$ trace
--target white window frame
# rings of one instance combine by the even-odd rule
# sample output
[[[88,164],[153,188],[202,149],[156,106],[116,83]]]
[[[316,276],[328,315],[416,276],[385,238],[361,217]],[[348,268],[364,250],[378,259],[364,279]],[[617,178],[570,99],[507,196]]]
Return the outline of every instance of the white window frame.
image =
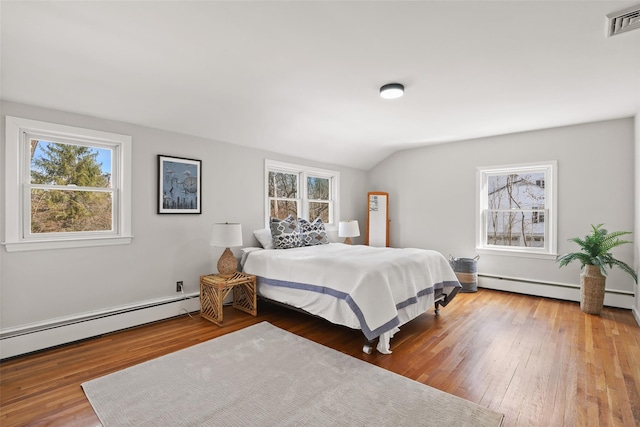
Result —
[[[545,161],[501,166],[477,167],[476,228],[476,249],[478,253],[527,257],[547,259],[556,259],[557,253],[557,161]],[[545,172],[545,183],[544,187],[546,208],[544,209],[545,223],[545,234],[544,247],[539,248],[531,247],[522,247],[487,245],[487,237],[486,233],[488,216],[488,193],[487,188],[489,176],[498,174],[502,175],[513,174],[533,173],[534,172]]]
[[[71,248],[127,244],[131,243],[131,136],[124,135],[9,116],[6,116],[5,143],[6,147],[5,158],[5,239],[2,243],[8,252]],[[79,145],[111,149],[113,153],[112,159],[113,213],[113,230],[106,232],[43,233],[30,234],[30,175],[31,163],[29,145],[25,139],[28,133],[59,140],[77,141]]]
[[[316,201],[307,198],[307,177],[315,177],[329,179],[330,184],[329,207],[329,221],[326,225],[338,227],[339,219],[339,188],[340,172],[332,170],[318,168],[277,161],[265,159],[264,191],[265,196],[264,213],[265,226],[269,228],[270,214],[269,181],[269,172],[278,172],[294,174],[298,174],[298,217],[312,221],[316,218],[309,218],[309,202]]]

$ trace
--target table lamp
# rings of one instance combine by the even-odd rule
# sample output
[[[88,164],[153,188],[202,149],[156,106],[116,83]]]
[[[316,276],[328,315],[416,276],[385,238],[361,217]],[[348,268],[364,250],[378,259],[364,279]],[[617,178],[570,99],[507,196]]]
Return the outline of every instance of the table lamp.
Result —
[[[355,237],[360,236],[359,228],[357,220],[349,220],[345,221],[340,221],[338,229],[338,237],[346,237],[344,244],[352,244],[351,237]]]
[[[242,246],[242,231],[240,223],[215,223],[212,228],[210,245],[216,247],[222,247],[226,248],[217,263],[217,267],[220,277],[229,278],[233,276],[237,269],[237,260],[229,247]]]

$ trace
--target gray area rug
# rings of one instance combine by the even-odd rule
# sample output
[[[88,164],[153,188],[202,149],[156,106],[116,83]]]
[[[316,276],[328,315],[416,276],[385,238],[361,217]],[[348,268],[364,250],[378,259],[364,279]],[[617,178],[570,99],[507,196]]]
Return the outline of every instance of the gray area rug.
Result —
[[[264,322],[82,384],[83,389],[100,420],[106,426],[407,426],[453,426],[494,427],[502,425],[503,415],[308,340]]]

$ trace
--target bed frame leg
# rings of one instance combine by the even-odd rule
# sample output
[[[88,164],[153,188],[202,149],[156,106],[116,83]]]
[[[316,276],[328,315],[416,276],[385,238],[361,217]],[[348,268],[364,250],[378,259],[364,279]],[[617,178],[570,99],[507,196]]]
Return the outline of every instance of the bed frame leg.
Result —
[[[362,350],[365,353],[370,355],[373,354],[376,344],[377,339],[371,340],[365,339],[365,343]]]
[[[440,301],[436,301],[434,305],[435,305],[435,314],[438,315],[440,314]]]

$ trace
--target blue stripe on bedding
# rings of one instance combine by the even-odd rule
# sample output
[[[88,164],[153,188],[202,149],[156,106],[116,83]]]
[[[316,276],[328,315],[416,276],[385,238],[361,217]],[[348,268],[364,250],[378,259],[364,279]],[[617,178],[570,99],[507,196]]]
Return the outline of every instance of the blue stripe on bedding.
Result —
[[[370,330],[359,307],[352,299],[349,294],[334,289],[316,285],[273,279],[257,276],[258,284],[262,283],[273,286],[304,290],[317,293],[326,294],[345,301],[357,317],[363,333],[367,339],[372,340],[384,333],[398,326],[400,322],[397,316],[374,330]],[[397,310],[416,303],[419,297],[434,293],[435,289],[442,289],[446,286],[451,286],[460,287],[459,282],[439,282],[432,287],[430,287],[419,291],[416,297],[412,297],[395,305]]]
[[[446,287],[451,287],[453,288],[462,286],[458,282],[452,281],[445,281],[437,283],[432,287],[427,288],[419,291],[416,297],[412,297],[396,305],[396,309],[400,309],[416,303],[419,297],[422,297],[434,293],[436,289],[443,289]]]
[[[263,283],[268,285],[296,289],[304,290],[317,293],[326,294],[345,301],[357,317],[363,333],[367,339],[371,340],[377,337],[383,333],[399,325],[399,320],[397,316],[381,326],[373,330],[368,327],[361,310],[348,294],[334,289],[321,286],[267,278],[259,276],[257,278],[259,284]]]

